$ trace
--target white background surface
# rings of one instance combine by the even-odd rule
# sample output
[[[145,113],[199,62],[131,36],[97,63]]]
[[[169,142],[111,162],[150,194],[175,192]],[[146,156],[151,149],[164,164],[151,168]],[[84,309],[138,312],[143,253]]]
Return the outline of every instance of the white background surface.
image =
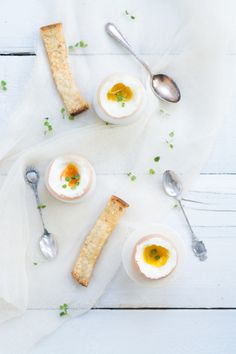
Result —
[[[36,347],[33,354],[52,353],[103,353],[141,353],[145,352],[186,353],[234,353],[236,349],[235,329],[236,325],[236,279],[235,275],[236,263],[235,251],[236,247],[236,155],[235,151],[236,131],[235,117],[236,113],[235,95],[228,94],[223,126],[210,159],[193,185],[191,189],[185,196],[185,208],[197,235],[204,240],[209,251],[209,261],[200,264],[197,259],[191,257],[182,282],[173,282],[167,287],[154,289],[144,289],[130,282],[122,267],[97,304],[96,308],[85,315],[79,325],[75,319],[67,323],[51,336]],[[14,1],[2,2],[0,21],[0,53],[35,52],[35,24],[41,25],[39,14],[37,17],[38,1],[24,1],[20,3]],[[15,108],[20,100],[36,56],[4,56],[0,55],[0,79],[6,79],[8,86],[7,92],[0,92],[0,123],[5,124],[9,115]],[[165,223],[175,228],[183,237],[187,245],[189,245],[189,236],[183,217],[175,208]],[[236,47],[233,40],[225,56],[225,65],[230,66],[232,70],[232,80],[236,81]],[[59,311],[56,309],[34,309],[27,311]],[[148,60],[149,53],[144,53],[140,50]],[[86,54],[93,55],[97,53]]]

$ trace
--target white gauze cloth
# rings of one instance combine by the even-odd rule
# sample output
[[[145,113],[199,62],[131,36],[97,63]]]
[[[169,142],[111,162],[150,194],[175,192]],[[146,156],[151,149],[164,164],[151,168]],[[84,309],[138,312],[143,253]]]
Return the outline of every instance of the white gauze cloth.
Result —
[[[0,134],[1,173],[7,173],[7,177],[2,177],[0,193],[0,233],[1,237],[0,260],[0,322],[9,321],[1,326],[0,339],[4,353],[24,353],[41,338],[52,331],[69,318],[83,313],[94,305],[119,267],[122,245],[136,221],[153,222],[160,221],[173,204],[163,193],[161,187],[162,172],[166,169],[172,169],[181,174],[184,186],[188,187],[208,157],[223,118],[224,90],[226,84],[223,80],[224,49],[226,42],[226,26],[219,20],[227,16],[211,1],[201,1],[191,2],[178,0],[172,1],[129,1],[129,8],[135,8],[135,22],[122,13],[128,7],[124,0],[110,4],[110,0],[94,1],[42,1],[42,12],[38,26],[62,21],[68,45],[83,40],[88,43],[88,47],[69,57],[73,75],[84,97],[91,103],[99,81],[113,72],[126,72],[139,78],[147,89],[149,100],[146,111],[137,123],[127,126],[108,126],[97,118],[92,108],[74,120],[62,119],[60,111],[63,104],[55,88],[43,46],[39,37],[37,56],[34,70],[21,105],[7,121],[5,129]],[[92,197],[81,204],[71,205],[64,204],[52,198],[46,190],[43,181],[45,170],[51,159],[63,153],[78,153],[86,157],[93,165],[97,174],[97,187]],[[115,194],[127,201],[130,205],[119,225],[105,247],[99,260],[89,287],[85,288],[75,283],[70,273],[81,243],[95,221],[111,194]],[[159,102],[150,91],[148,78],[137,62],[107,36],[103,26],[108,21],[115,22],[127,36],[135,51],[142,53],[154,72],[164,72],[175,78],[181,90],[183,100],[177,105],[160,104],[168,114],[161,113]],[[41,256],[38,247],[38,240],[42,230],[32,191],[25,184],[23,174],[28,164],[37,166],[41,173],[40,196],[46,207],[43,211],[48,230],[57,236],[60,254],[54,262],[47,262]],[[51,136],[44,135],[43,120],[48,116],[54,128]],[[57,307],[68,302],[70,317],[61,318]],[[170,149],[167,143],[171,131],[175,132],[172,142],[174,148]],[[127,175],[129,171],[138,177],[133,183]],[[148,175],[149,168],[156,169],[156,175]],[[19,333],[13,342],[10,338],[15,331]],[[161,157],[159,163],[153,162],[156,155]],[[32,311],[50,308],[56,311]]]

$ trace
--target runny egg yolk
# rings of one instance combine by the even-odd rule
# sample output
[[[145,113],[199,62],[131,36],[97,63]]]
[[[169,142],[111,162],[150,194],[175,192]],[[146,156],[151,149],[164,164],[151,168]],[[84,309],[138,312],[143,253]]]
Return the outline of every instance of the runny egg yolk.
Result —
[[[146,263],[156,267],[160,267],[165,265],[169,258],[169,251],[165,247],[159,246],[153,244],[153,245],[146,246],[143,251],[143,254],[144,260]]]
[[[77,167],[77,166],[72,163],[69,163],[66,167],[62,172],[60,178],[64,178],[66,182],[67,182],[69,187],[74,188],[79,185],[80,179],[79,171]]]
[[[127,86],[122,83],[116,83],[107,93],[107,99],[110,100],[123,103],[132,99],[133,95],[133,93],[130,87]]]

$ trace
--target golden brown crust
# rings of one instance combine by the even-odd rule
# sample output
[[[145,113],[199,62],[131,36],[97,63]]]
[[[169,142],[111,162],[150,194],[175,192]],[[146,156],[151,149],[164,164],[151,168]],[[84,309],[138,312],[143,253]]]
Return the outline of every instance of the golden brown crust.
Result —
[[[69,67],[67,49],[61,23],[56,23],[42,27],[40,29],[42,38],[46,49],[51,69],[56,86],[64,102],[65,106],[67,110],[70,115],[74,116],[88,109],[89,105],[80,94],[75,82],[73,78]]]
[[[116,201],[120,203],[123,207],[129,207],[129,204],[125,202],[125,201],[118,197],[114,195],[113,196],[112,194],[111,199]]]
[[[104,209],[97,220],[95,224],[87,236],[80,250],[80,252],[72,271],[72,275],[80,284],[84,286],[88,286],[90,280],[96,263],[98,258],[102,251],[103,247],[115,228],[128,205],[125,201],[115,196],[112,196],[107,203]]]

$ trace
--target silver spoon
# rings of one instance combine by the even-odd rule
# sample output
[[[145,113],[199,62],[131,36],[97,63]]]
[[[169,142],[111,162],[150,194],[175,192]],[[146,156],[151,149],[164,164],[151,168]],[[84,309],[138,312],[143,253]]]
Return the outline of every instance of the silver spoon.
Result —
[[[181,97],[180,91],[178,87],[174,81],[168,76],[163,74],[153,74],[150,69],[148,65],[141,59],[137,55],[132,49],[130,45],[115,25],[111,23],[107,23],[105,26],[105,29],[108,34],[125,48],[142,64],[149,74],[151,79],[151,86],[154,93],[157,97],[165,101],[175,103],[179,101]]]
[[[40,216],[44,231],[41,237],[40,236],[39,244],[41,252],[46,259],[50,260],[56,257],[57,253],[57,245],[54,236],[50,233],[46,229],[42,214],[42,209],[41,211],[40,205],[41,205],[38,193],[38,184],[40,176],[38,170],[31,166],[26,168],[25,173],[25,179],[27,183],[32,189],[34,193],[36,200]]]
[[[182,185],[178,177],[173,171],[168,170],[164,172],[163,177],[163,187],[167,195],[168,195],[175,198],[179,205],[183,213],[187,223],[191,232],[192,240],[192,249],[194,253],[199,259],[201,261],[205,261],[207,258],[207,250],[203,242],[204,241],[199,241],[194,232],[191,226],[184,209],[181,201]]]

